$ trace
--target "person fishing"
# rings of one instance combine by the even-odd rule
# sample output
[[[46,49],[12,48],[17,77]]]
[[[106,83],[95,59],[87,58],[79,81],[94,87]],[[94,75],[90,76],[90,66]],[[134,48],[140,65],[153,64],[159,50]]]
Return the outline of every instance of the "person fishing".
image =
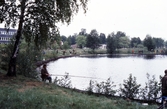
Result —
[[[167,107],[166,101],[167,97],[167,70],[164,71],[165,75],[164,75],[161,80],[162,90],[161,88],[162,96],[162,103],[161,101],[162,105],[159,107],[158,108],[158,109],[162,109],[166,107]],[[165,103],[165,104],[164,105],[164,103]]]
[[[165,75],[162,77],[161,81],[162,87],[161,92],[162,90],[162,96],[167,96],[167,70],[164,71]]]
[[[42,81],[50,80],[49,81],[50,84],[52,81],[52,79],[49,73],[48,72],[46,67],[48,66],[45,64],[44,64],[42,69],[41,70],[41,75]]]

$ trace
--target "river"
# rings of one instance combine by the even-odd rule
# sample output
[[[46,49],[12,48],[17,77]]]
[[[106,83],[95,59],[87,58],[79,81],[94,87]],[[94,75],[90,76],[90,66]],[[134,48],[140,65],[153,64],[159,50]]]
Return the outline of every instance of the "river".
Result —
[[[56,75],[57,77],[61,78],[61,75],[65,75],[65,73],[69,73],[69,75],[72,75],[70,79],[72,83],[72,87],[74,88],[74,87],[78,89],[84,90],[88,88],[90,80],[97,81],[98,83],[104,81],[105,81],[110,77],[111,79],[117,87],[124,82],[123,81],[123,80],[127,80],[130,74],[137,79],[137,83],[142,85],[143,87],[147,81],[146,73],[147,75],[147,73],[151,75],[151,76],[155,76],[157,81],[160,81],[159,76],[163,76],[164,74],[164,70],[167,69],[167,56],[163,55],[156,55],[152,56],[144,55],[113,55],[115,56],[107,55],[97,55],[95,56],[79,56],[67,58],[63,58],[49,63],[47,68],[53,79],[54,79]]]

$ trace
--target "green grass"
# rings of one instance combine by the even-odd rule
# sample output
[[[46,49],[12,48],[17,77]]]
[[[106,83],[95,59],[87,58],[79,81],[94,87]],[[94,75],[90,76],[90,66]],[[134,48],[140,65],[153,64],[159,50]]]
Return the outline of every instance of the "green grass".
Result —
[[[121,98],[111,98],[113,97],[108,98],[101,96],[97,97],[97,96],[80,93],[73,90],[67,89],[57,86],[54,84],[44,83],[33,79],[27,78],[21,76],[13,77],[12,78],[0,76],[0,83],[1,81],[0,88],[0,109],[156,109],[157,106],[155,105],[148,106],[144,106],[139,103],[131,101],[128,101]]]

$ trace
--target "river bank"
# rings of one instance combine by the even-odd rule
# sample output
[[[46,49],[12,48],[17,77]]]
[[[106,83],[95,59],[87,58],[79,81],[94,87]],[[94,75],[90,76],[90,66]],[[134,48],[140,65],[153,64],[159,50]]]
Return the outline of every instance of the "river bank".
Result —
[[[52,61],[55,61],[61,58],[67,58],[76,56],[80,56],[78,55],[68,55],[66,56],[61,56],[53,58],[47,60],[39,61],[36,63],[36,66],[39,67],[44,64],[46,64]]]
[[[108,97],[98,94],[88,94],[85,92],[81,92],[75,89],[71,90],[71,89],[64,88],[54,85],[56,84],[51,84],[38,81],[39,80],[27,78],[19,75],[16,77],[7,77],[0,73],[0,83],[1,81],[0,88],[0,95],[1,93],[0,102],[0,108],[3,109],[23,109],[21,108],[28,109],[51,109],[55,108],[62,109],[124,109],[126,106],[126,109],[136,109],[137,106],[138,108],[139,109],[156,109],[158,105],[146,105],[148,106],[143,105],[138,101],[134,102],[130,100],[108,96]]]

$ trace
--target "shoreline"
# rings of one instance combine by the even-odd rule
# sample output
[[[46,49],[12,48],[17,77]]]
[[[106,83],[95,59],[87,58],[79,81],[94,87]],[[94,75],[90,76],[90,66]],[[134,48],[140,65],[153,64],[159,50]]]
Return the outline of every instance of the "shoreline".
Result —
[[[120,55],[124,56],[128,55],[127,56],[131,55],[142,56],[150,56],[161,55],[165,55],[163,54],[77,54],[79,55],[74,55],[60,56],[43,61],[40,61],[36,62],[36,66],[39,67],[44,64],[46,64],[52,61],[55,61],[62,58],[66,58],[78,56],[81,57],[86,57],[99,56],[97,57],[106,56],[120,56]]]
[[[68,56],[62,56],[50,59],[43,61],[38,61],[36,64],[37,67],[39,67],[44,64],[49,63],[49,62],[57,60],[61,58],[67,58],[76,56],[80,56],[78,55],[70,55]]]

